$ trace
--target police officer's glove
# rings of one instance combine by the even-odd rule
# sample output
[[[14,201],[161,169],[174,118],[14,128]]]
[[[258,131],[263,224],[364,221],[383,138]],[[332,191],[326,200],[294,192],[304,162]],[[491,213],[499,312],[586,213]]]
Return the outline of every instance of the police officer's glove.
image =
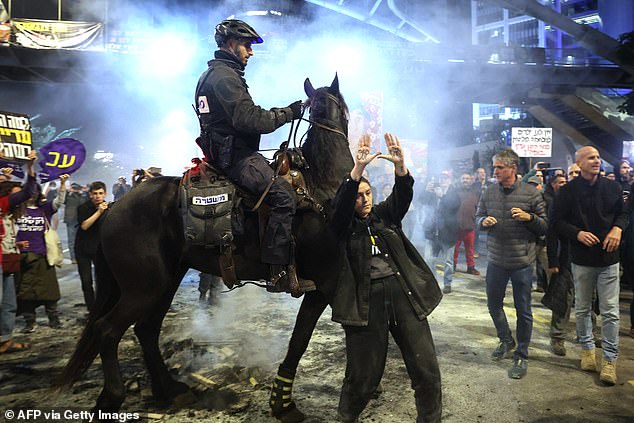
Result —
[[[290,109],[292,113],[292,119],[295,120],[300,119],[300,118],[302,114],[302,102],[303,101],[299,100],[298,101],[291,103],[288,107],[288,109]]]

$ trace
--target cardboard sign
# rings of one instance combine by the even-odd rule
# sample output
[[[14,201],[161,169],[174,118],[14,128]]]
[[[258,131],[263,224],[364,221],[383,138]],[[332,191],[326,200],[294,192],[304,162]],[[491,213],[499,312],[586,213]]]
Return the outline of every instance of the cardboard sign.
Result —
[[[517,153],[519,157],[551,157],[552,153],[552,128],[532,128],[514,127],[512,130],[512,136],[511,145],[513,150]]]
[[[3,159],[9,161],[21,161],[28,160],[28,155],[32,148],[32,137],[29,117],[26,115],[0,111],[0,152],[4,156]]]

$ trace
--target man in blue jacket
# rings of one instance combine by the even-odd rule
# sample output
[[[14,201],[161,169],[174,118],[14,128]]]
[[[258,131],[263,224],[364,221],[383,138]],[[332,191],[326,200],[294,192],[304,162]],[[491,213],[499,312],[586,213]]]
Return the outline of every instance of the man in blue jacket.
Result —
[[[376,390],[383,374],[387,355],[388,333],[391,333],[403,356],[415,395],[418,422],[439,422],[442,414],[441,381],[434,345],[429,326],[426,318],[438,304],[442,296],[433,274],[401,229],[401,222],[408,210],[413,196],[413,180],[406,167],[398,138],[388,133],[385,138],[389,154],[370,153],[370,138],[366,134],[360,141],[355,166],[340,187],[335,198],[331,226],[345,250],[344,261],[332,307],[333,320],[342,323],[346,336],[347,365],[338,410],[340,422],[355,422]],[[368,180],[362,177],[365,168],[376,156],[394,163],[395,182],[392,192],[386,200],[374,207],[372,201],[372,191]]]

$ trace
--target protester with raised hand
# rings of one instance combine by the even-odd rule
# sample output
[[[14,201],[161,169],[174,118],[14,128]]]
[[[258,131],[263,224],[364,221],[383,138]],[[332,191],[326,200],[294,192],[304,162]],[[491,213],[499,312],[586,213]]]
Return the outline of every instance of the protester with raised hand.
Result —
[[[401,229],[401,222],[408,210],[412,199],[414,181],[405,164],[402,150],[397,137],[386,132],[385,137],[388,154],[370,153],[370,136],[364,134],[359,143],[355,165],[340,187],[335,198],[331,226],[345,250],[343,267],[338,279],[338,287],[332,306],[334,320],[342,324],[346,335],[347,366],[338,409],[340,421],[355,422],[376,390],[383,374],[387,355],[388,333],[392,334],[403,355],[415,394],[418,421],[439,422],[442,414],[441,382],[432,335],[426,318],[438,304],[442,296],[432,272]],[[363,176],[366,166],[377,157],[394,163],[395,183],[391,193],[386,200],[375,206],[372,201],[372,192],[369,180]]]

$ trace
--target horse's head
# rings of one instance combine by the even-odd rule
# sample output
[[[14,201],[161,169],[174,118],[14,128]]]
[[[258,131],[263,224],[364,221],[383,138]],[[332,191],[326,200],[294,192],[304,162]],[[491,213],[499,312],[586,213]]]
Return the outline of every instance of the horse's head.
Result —
[[[318,123],[328,128],[342,132],[347,136],[349,115],[347,106],[339,90],[339,84],[338,77],[336,74],[330,86],[315,89],[307,77],[304,83],[305,92],[308,96],[308,105],[310,109],[310,120]]]

